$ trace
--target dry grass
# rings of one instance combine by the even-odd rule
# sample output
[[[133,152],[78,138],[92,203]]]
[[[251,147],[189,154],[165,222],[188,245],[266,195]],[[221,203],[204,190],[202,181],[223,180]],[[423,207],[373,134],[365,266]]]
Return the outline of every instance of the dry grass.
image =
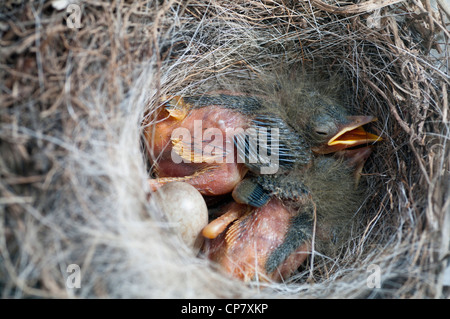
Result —
[[[69,28],[67,11],[55,9],[51,2],[11,1],[0,8],[0,153],[0,290],[3,297],[249,297],[343,297],[438,298],[449,296],[449,279],[444,272],[449,266],[450,217],[449,162],[449,55],[448,8],[439,0],[436,8],[429,0],[393,1],[361,1],[357,4],[329,1],[112,1],[85,1],[81,2],[81,28]],[[315,258],[315,264],[285,283],[264,285],[256,283],[246,285],[227,279],[204,259],[198,258],[179,248],[176,238],[156,219],[146,200],[146,162],[141,141],[143,121],[162,94],[184,94],[231,86],[237,90],[280,66],[313,68],[322,72],[340,75],[355,113],[376,115],[379,120],[371,129],[384,137],[367,164],[366,171],[371,192],[357,214],[361,229],[337,259]],[[66,289],[68,264],[79,264],[82,271],[81,289]],[[371,290],[366,283],[371,265],[379,265],[381,272],[381,288]]]

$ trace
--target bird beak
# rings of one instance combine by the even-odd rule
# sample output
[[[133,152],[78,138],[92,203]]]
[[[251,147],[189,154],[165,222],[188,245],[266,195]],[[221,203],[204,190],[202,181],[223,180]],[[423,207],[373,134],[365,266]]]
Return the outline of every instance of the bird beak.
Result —
[[[362,147],[354,149],[348,150],[343,150],[336,153],[336,156],[344,158],[346,162],[350,167],[354,168],[355,186],[357,186],[359,182],[361,175],[362,170],[365,163],[372,151],[371,147],[367,146],[366,147]]]
[[[338,133],[331,138],[326,144],[318,147],[313,148],[313,151],[320,154],[326,154],[335,152],[352,147],[364,144],[374,143],[383,139],[375,134],[367,133],[362,126],[366,124],[378,120],[372,116],[347,116],[348,121],[347,123],[340,125]]]
[[[169,114],[169,118],[173,119],[179,122],[180,122],[185,119],[187,115],[189,110],[189,105],[183,101],[185,100],[180,96],[163,96],[160,100],[164,103],[165,109]]]

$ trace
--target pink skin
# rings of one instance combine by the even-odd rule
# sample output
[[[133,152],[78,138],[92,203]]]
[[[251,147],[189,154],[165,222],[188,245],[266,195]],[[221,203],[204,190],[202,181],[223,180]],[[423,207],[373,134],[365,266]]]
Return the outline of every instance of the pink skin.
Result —
[[[162,109],[159,115],[158,124],[147,129],[146,137],[153,150],[151,155],[159,178],[148,180],[152,191],[171,181],[183,181],[192,185],[204,195],[212,196],[230,193],[246,174],[247,168],[236,161],[236,153],[232,134],[227,134],[227,130],[248,127],[248,121],[241,113],[218,106],[213,105],[192,110],[180,117],[170,116],[167,110]],[[203,250],[209,258],[222,266],[225,271],[237,278],[247,281],[257,277],[261,280],[280,281],[290,276],[306,259],[310,252],[310,243],[303,244],[271,273],[267,273],[265,266],[268,257],[284,240],[292,217],[297,214],[297,210],[285,205],[278,198],[274,198],[261,208],[255,208],[233,202],[227,208],[225,213],[205,227],[203,234],[207,239]],[[222,156],[222,163],[190,162],[175,163],[172,159],[173,142],[171,138],[173,130],[184,127],[195,139],[194,128],[196,120],[201,120],[202,132],[213,127],[219,130],[223,139],[220,149],[225,150],[231,147],[234,151],[234,158],[231,163],[226,163],[226,155]],[[202,137],[200,141],[189,141],[192,150],[197,150],[196,157],[215,139]],[[355,165],[360,162],[359,157],[366,159],[370,151],[357,154],[343,152],[344,157],[356,158]],[[362,129],[354,131],[360,135],[347,133],[344,138],[368,136]],[[348,146],[333,146],[331,152],[336,152]],[[176,99],[180,106],[187,107],[180,97]],[[360,169],[356,169],[358,175]]]
[[[231,192],[246,174],[247,169],[243,164],[236,161],[236,151],[233,140],[234,134],[229,133],[239,128],[244,129],[248,127],[248,120],[240,112],[217,105],[213,105],[196,109],[184,102],[183,98],[175,96],[164,107],[176,104],[180,108],[172,113],[163,107],[159,112],[156,125],[149,126],[145,133],[149,144],[153,150],[150,154],[154,162],[158,178],[148,180],[152,191],[166,183],[173,181],[184,181],[194,186],[204,195],[221,195]],[[182,140],[179,146],[190,146],[196,157],[200,157],[212,142],[216,142],[217,149],[220,153],[216,159],[216,163],[208,163],[204,160],[199,163],[195,161],[195,157],[188,155],[187,162],[175,163],[172,158],[173,142],[177,142],[171,139],[174,129],[183,128],[190,132],[191,140],[187,141]],[[354,145],[373,141],[376,136],[365,132],[361,127],[341,135],[346,139],[355,138]],[[361,116],[353,116],[348,128],[343,127],[342,129],[348,129],[373,121],[373,117]],[[352,145],[342,144],[330,146],[326,145],[319,149],[313,150],[321,153],[326,153],[338,151]],[[212,128],[221,133],[222,143],[216,141],[214,136],[206,137],[202,135]],[[201,122],[200,140],[196,141],[195,121]],[[228,159],[225,152],[230,150],[234,151],[234,158]]]
[[[279,199],[275,198],[264,206],[256,209],[242,204],[233,203],[227,208],[228,212],[220,217],[228,223],[231,221],[225,216],[230,213],[236,221],[215,238],[206,241],[204,248],[206,255],[221,266],[224,271],[241,280],[248,281],[257,277],[264,281],[280,281],[284,278],[288,278],[305,260],[309,254],[309,243],[303,244],[282,263],[276,270],[269,274],[265,269],[265,263],[271,252],[275,250],[284,240],[291,218],[298,212],[286,206]]]
[[[298,210],[284,203],[274,196],[264,207],[256,208],[234,202],[224,208],[225,213],[208,224],[202,231],[203,236],[207,238],[204,249],[206,255],[221,266],[223,270],[236,278],[246,281],[251,280],[257,277],[261,280],[267,280],[280,281],[290,277],[306,259],[311,249],[309,241],[300,246],[272,273],[266,273],[265,266],[268,257],[284,240],[293,216],[298,215]],[[355,183],[359,178],[361,169],[371,152],[370,146],[358,149],[341,151],[336,155],[345,158],[349,166],[355,169]],[[331,235],[326,224],[320,224],[316,230],[316,236],[322,240],[331,240]]]
[[[226,108],[211,106],[190,110],[186,116],[180,120],[170,117],[167,111],[161,111],[161,121],[155,127],[151,126],[146,130],[146,135],[149,145],[153,145],[152,158],[156,159],[156,170],[158,175],[158,179],[150,179],[149,183],[152,191],[166,183],[173,181],[184,181],[194,186],[204,195],[221,195],[231,192],[242,179],[247,172],[247,168],[241,163],[237,163],[233,139],[233,134],[227,134],[227,131],[247,127],[247,122],[242,114]],[[173,147],[171,137],[173,130],[177,128],[184,128],[188,130],[192,139],[191,150],[197,150],[197,154],[201,154],[200,150],[204,150],[211,142],[215,141],[214,136],[202,140],[197,144],[194,139],[194,121],[200,121],[203,133],[208,129],[214,128],[221,133],[223,141],[222,145],[217,145],[219,150],[233,150],[234,154],[231,163],[226,163],[226,153],[217,157],[217,163],[203,163],[187,162],[175,163],[172,159],[172,151]]]

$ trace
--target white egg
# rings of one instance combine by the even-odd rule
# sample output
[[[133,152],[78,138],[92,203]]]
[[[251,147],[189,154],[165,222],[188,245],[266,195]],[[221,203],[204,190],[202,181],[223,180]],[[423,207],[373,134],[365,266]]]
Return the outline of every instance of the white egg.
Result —
[[[208,210],[204,199],[197,189],[188,183],[180,182],[172,182],[164,185],[151,195],[151,199],[165,214],[170,225],[174,227],[174,230],[188,246],[195,250],[193,252],[198,252],[203,239],[200,234],[202,230],[208,223]]]

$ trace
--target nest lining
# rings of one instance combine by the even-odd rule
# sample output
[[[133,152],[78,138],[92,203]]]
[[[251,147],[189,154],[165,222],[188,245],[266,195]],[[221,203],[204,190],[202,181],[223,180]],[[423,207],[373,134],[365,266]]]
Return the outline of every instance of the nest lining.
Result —
[[[0,160],[0,285],[4,297],[248,297],[257,295],[263,297],[448,297],[448,278],[444,275],[448,262],[450,224],[448,92],[448,15],[439,0],[434,8],[429,1],[365,1],[343,4],[314,0],[277,3],[273,1],[187,1],[86,2],[76,3],[81,10],[81,28],[68,28],[68,11],[56,9],[52,2],[8,2],[2,10],[0,58],[1,93]],[[288,282],[277,284],[242,283],[231,281],[207,261],[190,255],[156,218],[147,201],[145,148],[140,142],[145,116],[149,117],[159,98],[166,94],[192,94],[222,87],[239,88],[263,76],[267,69],[279,67],[309,67],[329,74],[340,73],[355,113],[376,115],[379,120],[373,127],[386,140],[377,146],[365,169],[371,191],[359,213],[361,231],[342,251],[338,259],[319,258]],[[82,286],[77,290],[67,288],[68,264],[79,264],[83,272]],[[372,264],[381,268],[381,288],[371,289],[367,285],[368,269]]]

